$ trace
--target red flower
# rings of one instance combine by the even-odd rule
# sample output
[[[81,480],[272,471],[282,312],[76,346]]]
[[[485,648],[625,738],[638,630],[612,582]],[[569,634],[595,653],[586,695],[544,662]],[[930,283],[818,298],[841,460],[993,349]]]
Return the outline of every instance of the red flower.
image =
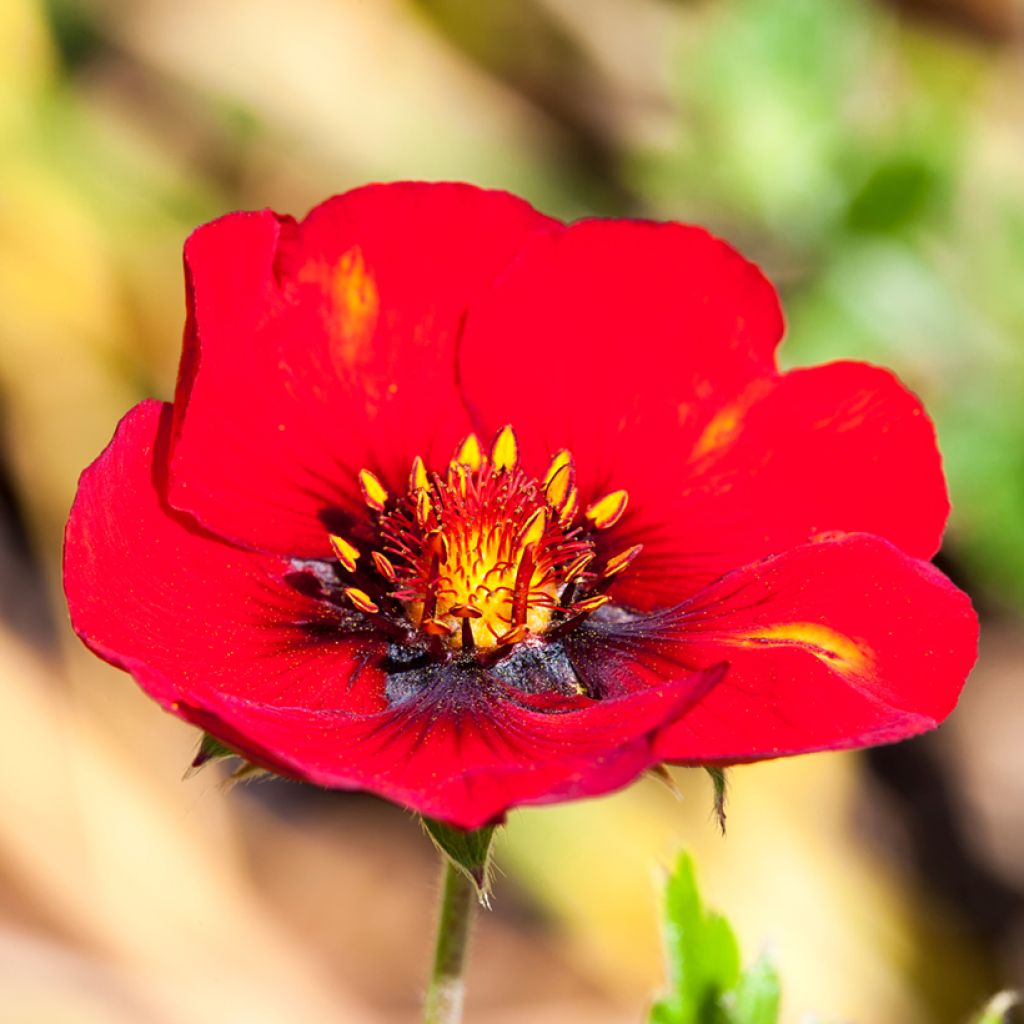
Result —
[[[896,740],[933,727],[950,712],[975,656],[977,622],[966,597],[930,565],[949,511],[934,433],[918,401],[886,371],[851,362],[779,374],[773,356],[783,325],[776,294],[758,269],[700,228],[598,219],[564,226],[509,195],[452,184],[367,187],[325,202],[300,223],[268,212],[232,214],[198,230],[185,246],[189,318],[175,404],[144,401],[125,417],[109,447],[83,475],[66,534],[65,582],[74,628],[98,655],[130,672],[151,697],[261,765],[329,787],[369,789],[427,815],[468,828],[498,819],[509,807],[606,793],[658,762],[721,764]]]

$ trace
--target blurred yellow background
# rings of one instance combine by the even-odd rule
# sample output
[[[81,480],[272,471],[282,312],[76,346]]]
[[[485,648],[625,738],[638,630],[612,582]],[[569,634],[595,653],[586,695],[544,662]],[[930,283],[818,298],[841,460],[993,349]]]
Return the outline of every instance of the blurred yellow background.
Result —
[[[435,888],[433,852],[409,815],[374,800],[277,783],[225,791],[214,770],[182,783],[197,737],[86,652],[68,630],[59,581],[61,532],[79,471],[101,450],[121,414],[141,396],[171,396],[184,315],[179,247],[191,227],[230,209],[271,207],[299,215],[326,196],[372,179],[453,178],[515,190],[554,215],[638,215],[702,221],[760,261],[784,292],[789,320],[788,365],[848,355],[894,366],[925,399],[939,423],[956,509],[941,564],[974,595],[985,620],[981,662],[957,713],[937,735],[867,755],[818,756],[734,771],[728,838],[717,835],[702,773],[676,772],[681,800],[654,781],[602,801],[514,814],[499,844],[495,910],[482,919],[471,960],[469,1022],[638,1022],[661,976],[656,904],[663,870],[683,844],[694,850],[709,900],[735,920],[748,959],[768,943],[784,977],[784,1019],[953,1024],[999,985],[1024,983],[1024,68],[1024,10],[1017,0],[706,0],[0,0],[0,1021],[24,1024],[413,1022],[427,962]]]

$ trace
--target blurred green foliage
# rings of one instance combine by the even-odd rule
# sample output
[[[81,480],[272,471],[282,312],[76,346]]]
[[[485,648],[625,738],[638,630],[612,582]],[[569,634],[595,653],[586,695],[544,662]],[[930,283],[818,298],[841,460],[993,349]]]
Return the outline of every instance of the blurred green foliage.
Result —
[[[785,292],[790,334],[781,356],[790,365],[854,356],[893,367],[919,392],[937,421],[954,503],[950,551],[984,595],[1024,604],[1024,286],[1024,181],[1021,146],[1006,144],[1015,128],[1012,109],[1002,109],[1011,86],[988,54],[960,40],[922,32],[858,0],[733,0],[707,8],[678,63],[676,85],[682,121],[676,144],[637,163],[637,173],[659,208],[714,223],[761,258]]]
[[[719,913],[706,909],[700,896],[693,859],[688,853],[682,853],[665,887],[663,925],[668,983],[668,992],[652,1006],[648,1024],[778,1024],[781,1004],[781,986],[778,973],[769,955],[763,952],[748,969],[741,970],[739,950],[734,933],[727,919]],[[1019,1001],[1013,993],[1005,992],[994,996],[975,1018],[975,1024],[1002,1024]]]
[[[737,941],[729,922],[719,914],[704,908],[699,892],[692,858],[685,853],[680,856],[675,870],[668,880],[665,895],[664,930],[669,990],[652,1008],[649,1024],[777,1024],[781,994],[778,976],[769,958],[764,954],[746,971],[741,971]]]

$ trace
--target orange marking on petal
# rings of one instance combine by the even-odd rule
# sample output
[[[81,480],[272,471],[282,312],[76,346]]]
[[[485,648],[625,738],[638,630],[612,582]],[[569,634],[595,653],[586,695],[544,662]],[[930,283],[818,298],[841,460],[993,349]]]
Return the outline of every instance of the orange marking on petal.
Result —
[[[483,452],[479,440],[475,434],[471,433],[460,444],[453,457],[453,463],[462,465],[473,471],[478,470],[483,462]]]
[[[815,657],[834,670],[846,675],[866,675],[872,670],[874,663],[873,651],[864,644],[828,626],[811,622],[789,622],[762,627],[727,638],[727,642],[749,647],[758,646],[797,647]]]
[[[602,574],[606,578],[618,574],[627,568],[642,551],[642,545],[638,544],[614,556],[608,561]]]
[[[358,549],[343,537],[333,534],[329,534],[329,540],[333,550],[342,566],[350,572],[354,572],[360,553]]]
[[[491,455],[491,461],[495,471],[506,471],[515,467],[518,462],[518,442],[513,428],[509,424],[499,431],[492,446]]]
[[[361,249],[357,246],[346,251],[333,266],[320,262],[311,263],[299,270],[298,279],[303,282],[319,283],[329,297],[333,315],[330,327],[335,346],[334,355],[340,364],[350,366],[364,361],[369,354],[373,334],[379,314],[379,297],[375,281],[367,267]]]
[[[628,493],[624,490],[617,490],[594,502],[588,507],[585,514],[587,519],[591,521],[596,529],[605,529],[609,528],[619,521],[625,511],[628,501]]]
[[[383,576],[390,582],[395,581],[397,575],[393,565],[389,559],[381,553],[373,550],[371,554],[372,559],[379,573]]]
[[[573,610],[578,613],[590,613],[607,604],[611,601],[611,597],[605,594],[597,594],[577,602],[573,606]]]
[[[743,407],[738,404],[732,404],[721,409],[708,423],[696,441],[690,455],[691,460],[696,460],[730,445],[738,436],[742,427],[742,419]]]
[[[376,476],[370,470],[362,469],[359,474],[359,482],[366,504],[375,511],[383,511],[389,496],[387,491]]]
[[[365,592],[355,587],[348,587],[343,589],[345,594],[356,608],[366,613],[372,614],[378,612],[379,608]]]

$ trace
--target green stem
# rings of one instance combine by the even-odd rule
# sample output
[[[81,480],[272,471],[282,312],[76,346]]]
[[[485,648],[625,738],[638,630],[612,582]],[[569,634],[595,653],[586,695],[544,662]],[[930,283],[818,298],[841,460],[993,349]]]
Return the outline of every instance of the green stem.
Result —
[[[434,961],[424,1007],[423,1024],[457,1024],[461,1021],[464,990],[463,970],[475,898],[474,887],[470,879],[444,856],[443,889],[438,923]]]

